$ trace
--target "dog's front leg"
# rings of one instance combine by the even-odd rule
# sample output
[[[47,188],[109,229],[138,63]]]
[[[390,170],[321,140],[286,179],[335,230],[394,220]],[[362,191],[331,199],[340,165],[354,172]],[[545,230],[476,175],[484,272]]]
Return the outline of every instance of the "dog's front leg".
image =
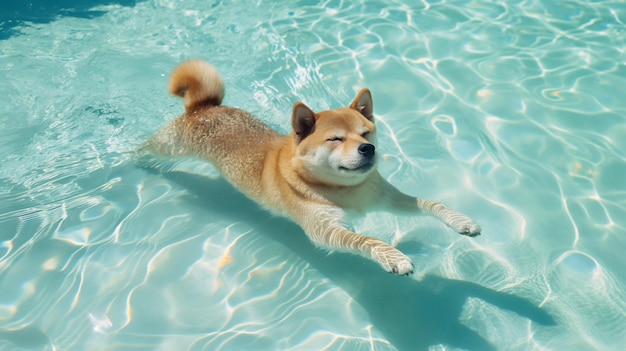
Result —
[[[398,190],[387,182],[384,196],[388,198],[391,206],[395,209],[403,211],[411,211],[409,212],[419,211],[438,218],[450,227],[459,233],[465,235],[472,237],[480,235],[482,229],[474,220],[463,214],[449,208],[445,205],[436,201],[419,199],[403,193]]]
[[[358,254],[371,259],[379,263],[386,271],[400,275],[410,275],[413,271],[414,267],[410,259],[400,251],[384,242],[374,238],[358,234],[344,228],[343,220],[344,214],[341,209],[330,206],[315,206],[315,208],[302,209],[298,215],[294,216],[310,238],[317,245],[332,250],[345,251]]]
[[[449,208],[443,204],[435,201],[414,198],[418,208],[425,213],[439,218],[447,225],[459,233],[465,235],[472,237],[480,235],[481,229],[477,223],[467,216]]]

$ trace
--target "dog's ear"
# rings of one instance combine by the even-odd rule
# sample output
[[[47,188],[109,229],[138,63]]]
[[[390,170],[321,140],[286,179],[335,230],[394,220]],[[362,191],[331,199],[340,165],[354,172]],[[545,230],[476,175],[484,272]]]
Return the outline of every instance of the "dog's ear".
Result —
[[[374,117],[373,114],[373,102],[372,97],[370,92],[368,88],[363,88],[358,94],[352,103],[351,102],[350,108],[354,109],[358,111],[365,117],[372,122]]]
[[[297,141],[299,142],[314,131],[315,127],[315,120],[316,122],[315,114],[308,106],[301,102],[297,102],[293,107],[292,118],[292,127],[296,137]]]

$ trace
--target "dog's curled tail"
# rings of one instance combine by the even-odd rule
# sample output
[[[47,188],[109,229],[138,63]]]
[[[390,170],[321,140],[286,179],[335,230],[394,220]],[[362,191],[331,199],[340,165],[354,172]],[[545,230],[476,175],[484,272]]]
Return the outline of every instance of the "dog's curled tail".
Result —
[[[169,85],[169,93],[183,98],[185,108],[188,113],[204,106],[219,106],[224,98],[224,84],[216,68],[207,62],[200,60],[191,60],[180,63],[174,70],[171,75]]]

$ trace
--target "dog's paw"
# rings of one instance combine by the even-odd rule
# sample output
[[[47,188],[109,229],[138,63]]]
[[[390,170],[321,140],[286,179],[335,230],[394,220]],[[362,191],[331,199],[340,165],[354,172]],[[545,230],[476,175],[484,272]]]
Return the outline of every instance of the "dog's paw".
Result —
[[[397,262],[396,261],[394,265],[392,265],[390,270],[387,270],[391,273],[399,275],[404,275],[408,276],[412,274],[414,271],[414,266],[410,259],[406,258],[406,260],[402,260]]]
[[[412,274],[414,270],[414,266],[410,259],[398,250],[390,246],[384,246],[386,247],[381,247],[375,250],[374,257],[385,270],[391,273],[399,275],[408,275]]]
[[[460,234],[468,236],[473,237],[477,236],[481,234],[481,228],[478,224],[468,217],[460,214],[454,218],[448,225]]]

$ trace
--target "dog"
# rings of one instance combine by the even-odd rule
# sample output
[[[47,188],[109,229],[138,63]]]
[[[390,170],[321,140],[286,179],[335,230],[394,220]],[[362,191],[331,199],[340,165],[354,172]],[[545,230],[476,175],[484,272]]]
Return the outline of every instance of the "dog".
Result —
[[[386,271],[400,275],[410,275],[414,269],[412,261],[399,250],[378,239],[358,234],[345,228],[346,210],[366,211],[380,209],[411,214],[423,213],[437,217],[458,233],[472,237],[481,234],[481,227],[467,216],[434,201],[420,199],[404,194],[384,179],[377,170],[376,133],[372,96],[367,88],[362,89],[349,106],[317,113],[300,101],[294,104],[291,117],[292,131],[287,135],[282,135],[243,110],[221,105],[225,93],[223,81],[214,66],[202,60],[189,60],[178,65],[171,74],[168,92],[184,99],[185,113],[151,137],[147,146],[156,153],[167,156],[191,156],[209,160],[233,186],[270,211],[289,218],[299,224],[313,243],[322,248],[359,254],[376,262]]]

